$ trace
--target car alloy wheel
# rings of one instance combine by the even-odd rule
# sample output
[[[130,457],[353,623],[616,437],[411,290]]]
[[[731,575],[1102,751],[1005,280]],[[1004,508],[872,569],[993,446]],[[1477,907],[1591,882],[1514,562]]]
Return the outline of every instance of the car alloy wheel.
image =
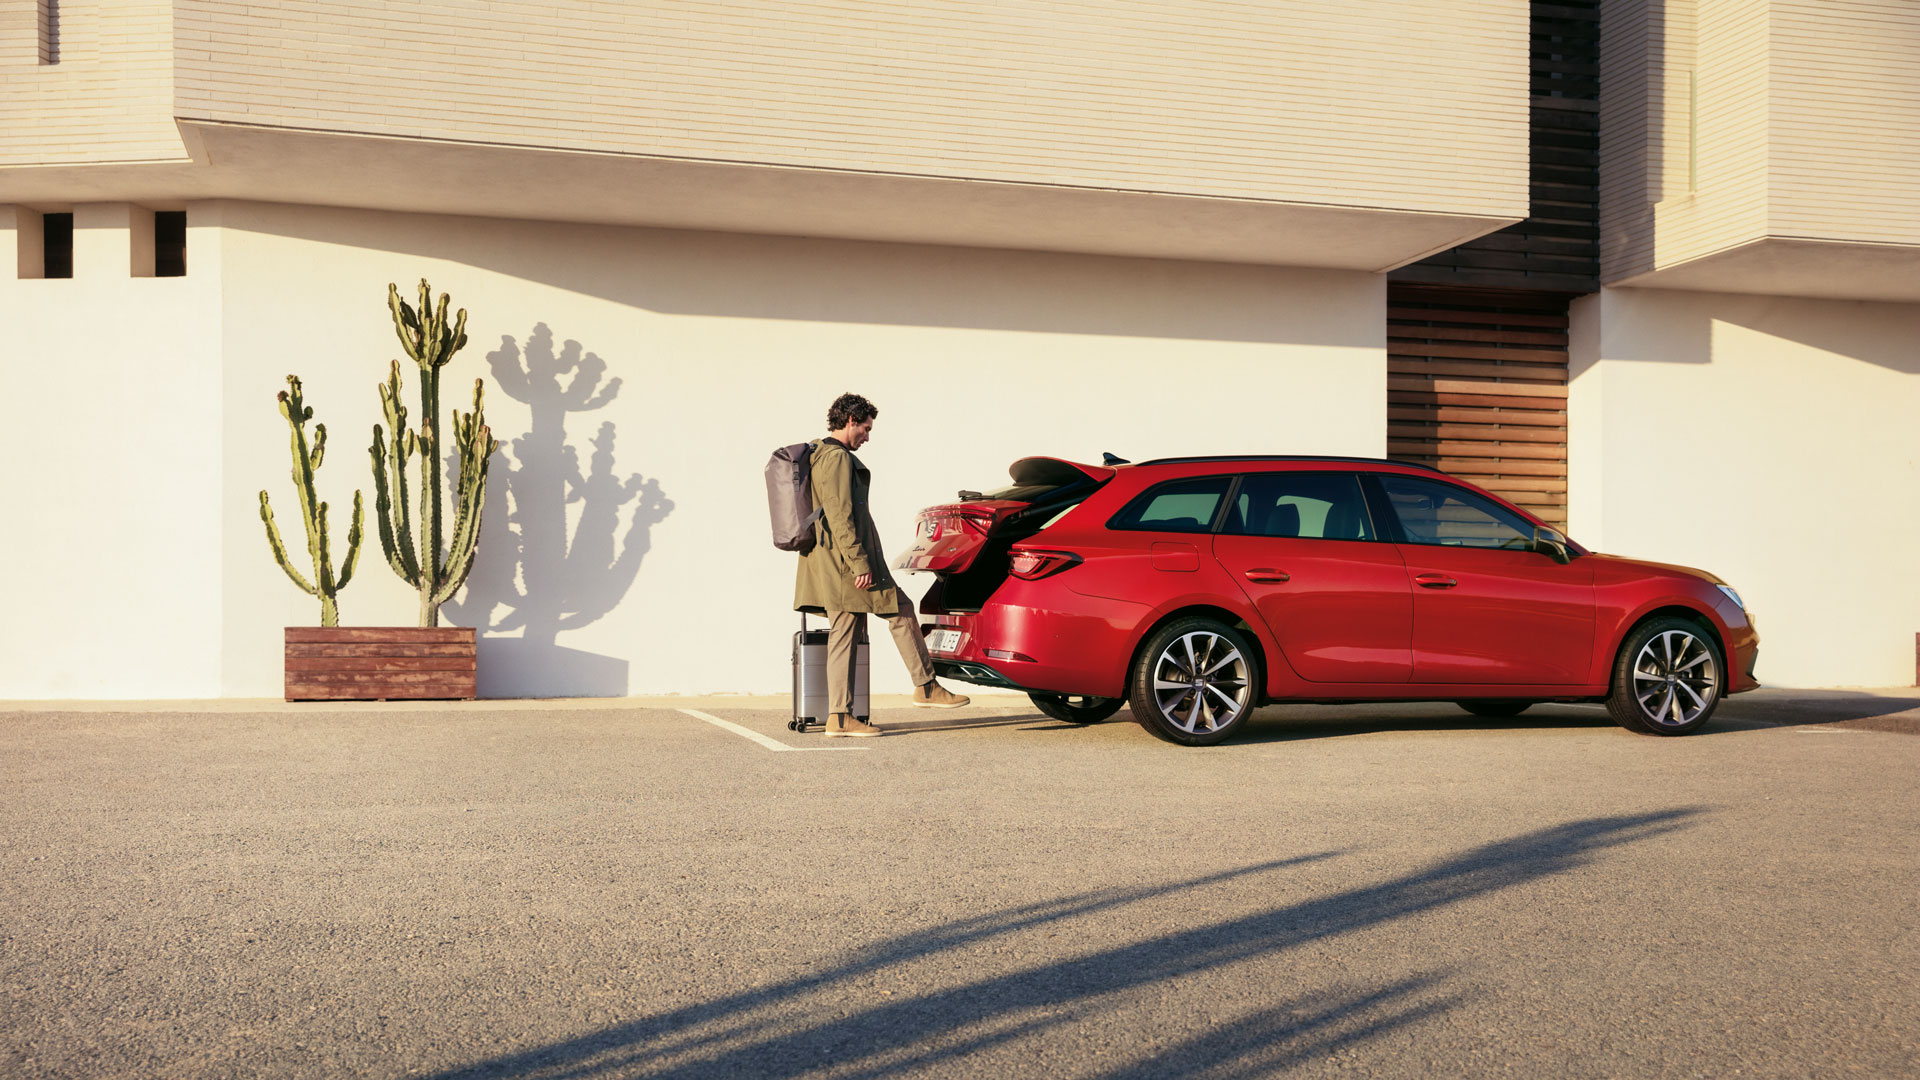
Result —
[[[1250,646],[1237,631],[1207,619],[1186,619],[1171,624],[1154,634],[1140,654],[1133,682],[1131,701],[1137,719],[1157,736],[1188,745],[1205,745],[1223,740],[1242,724],[1254,706],[1256,668]]]
[[[1718,703],[1722,692],[1721,659],[1716,643],[1696,625],[1681,618],[1664,618],[1635,629],[1622,652],[1608,706],[1616,721],[1631,729],[1656,734],[1687,734],[1702,728]]]

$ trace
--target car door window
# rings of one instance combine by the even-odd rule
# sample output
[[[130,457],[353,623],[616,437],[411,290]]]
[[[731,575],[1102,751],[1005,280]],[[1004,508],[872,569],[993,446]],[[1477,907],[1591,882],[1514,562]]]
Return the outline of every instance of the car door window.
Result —
[[[1214,518],[1233,478],[1221,476],[1174,481],[1155,486],[1138,496],[1108,523],[1112,529],[1187,532],[1210,532]]]
[[[1414,544],[1516,550],[1532,550],[1533,528],[1526,520],[1488,500],[1446,482],[1395,474],[1378,474],[1379,481],[1399,521],[1407,543]]]
[[[1229,534],[1281,538],[1371,540],[1375,538],[1357,474],[1333,472],[1275,472],[1244,475],[1222,531]]]

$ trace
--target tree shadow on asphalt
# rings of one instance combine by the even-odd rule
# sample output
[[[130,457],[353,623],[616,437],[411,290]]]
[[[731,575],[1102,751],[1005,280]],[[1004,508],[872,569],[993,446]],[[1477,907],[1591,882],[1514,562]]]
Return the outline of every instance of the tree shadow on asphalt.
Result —
[[[579,1038],[489,1059],[437,1074],[437,1080],[567,1080],[608,1077],[794,1077],[825,1070],[840,1078],[870,1078],[951,1065],[982,1051],[1070,1030],[1110,1009],[1127,993],[1150,992],[1172,980],[1225,972],[1237,964],[1274,958],[1312,943],[1406,919],[1578,868],[1607,848],[1649,839],[1687,826],[1699,807],[1588,819],[1546,828],[1467,851],[1396,879],[1202,925],[1188,926],[1091,953],[882,1001],[872,997],[875,975],[1066,920],[1103,915],[1129,927],[1148,917],[1128,908],[1230,880],[1274,873],[1333,857],[1339,852],[1276,860],[1164,886],[1103,890],[1008,909],[911,933],[856,951],[835,967],[617,1025]],[[1430,972],[1379,985],[1339,985],[1289,997],[1097,1074],[1101,1080],[1126,1080],[1165,1075],[1233,1077],[1253,1075],[1357,1044],[1440,1015],[1465,999],[1443,986],[1451,974]],[[963,970],[970,958],[956,953],[945,964]]]

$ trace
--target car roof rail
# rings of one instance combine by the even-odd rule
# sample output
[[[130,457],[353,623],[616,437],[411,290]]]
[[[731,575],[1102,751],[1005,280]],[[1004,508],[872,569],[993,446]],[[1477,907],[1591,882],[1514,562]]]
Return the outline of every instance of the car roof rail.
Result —
[[[1445,474],[1438,467],[1430,464],[1386,458],[1328,455],[1201,455],[1152,459],[1137,464],[1148,465],[1224,462],[1282,461],[1316,461],[1373,464],[1388,464],[1426,470]]]

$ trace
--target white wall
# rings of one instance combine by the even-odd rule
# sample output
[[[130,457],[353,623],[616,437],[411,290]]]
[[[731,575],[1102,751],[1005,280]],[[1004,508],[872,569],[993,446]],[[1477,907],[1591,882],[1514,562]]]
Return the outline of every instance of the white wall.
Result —
[[[33,485],[7,501],[62,527],[9,558],[42,576],[10,613],[8,648],[0,660],[0,696],[278,695],[282,626],[316,624],[318,603],[287,582],[263,540],[256,492],[268,488],[296,554],[300,535],[275,395],[295,372],[332,442],[319,478],[339,559],[355,487],[373,501],[366,451],[387,361],[400,355],[385,308],[386,284],[427,278],[469,310],[470,345],[445,373],[442,408],[467,407],[472,378],[486,378],[488,417],[504,451],[495,459],[480,565],[448,621],[483,626],[482,693],[539,695],[785,690],[794,557],[768,544],[761,469],[774,446],[822,434],[826,404],[843,389],[866,393],[882,410],[866,460],[876,472],[875,514],[893,554],[905,544],[916,508],[999,480],[1016,457],[1306,451],[1379,455],[1384,450],[1384,285],[1364,274],[419,216],[244,203],[192,203],[189,279],[133,282],[198,298],[110,326],[99,314],[112,289],[87,282],[0,282],[10,321],[31,325],[28,356],[61,356],[64,366],[33,364],[6,405],[7,485]],[[343,625],[413,624],[416,598],[385,565],[371,520],[357,576],[340,598]],[[46,401],[79,404],[93,433],[80,468],[56,459],[59,481],[21,468],[77,424]],[[57,582],[73,578],[117,603],[86,611]],[[875,665],[875,691],[907,689],[900,665],[887,656]],[[138,644],[159,635],[166,660],[129,667]],[[123,373],[101,388],[74,380],[74,364]],[[138,410],[95,410],[94,397],[138,392]],[[88,528],[70,527],[69,502],[91,509]],[[531,358],[540,391],[519,387]],[[104,437],[128,454],[91,450]],[[571,460],[585,489],[565,484]]]
[[[195,228],[188,244],[194,275],[184,278],[130,277],[128,208],[124,204],[77,207],[73,278],[16,280],[15,232],[0,227],[0,363],[7,385],[0,397],[0,569],[6,596],[0,607],[0,699],[212,696],[220,691],[221,533],[209,525],[221,515],[219,277],[216,252],[205,229]]]
[[[1752,609],[1762,638],[1758,675],[1765,684],[1791,686],[1908,686],[1914,678],[1914,634],[1920,630],[1920,581],[1908,569],[1920,530],[1920,305],[1796,299],[1643,289],[1611,289],[1574,304],[1570,404],[1570,529],[1578,540],[1601,551],[1707,568],[1738,588]]]

